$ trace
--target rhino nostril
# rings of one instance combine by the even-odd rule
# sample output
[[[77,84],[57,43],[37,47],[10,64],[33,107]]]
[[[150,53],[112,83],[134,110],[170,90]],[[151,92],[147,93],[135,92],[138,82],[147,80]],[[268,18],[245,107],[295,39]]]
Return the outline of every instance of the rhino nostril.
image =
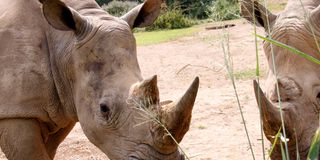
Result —
[[[129,156],[128,160],[138,160],[140,159],[135,156]]]
[[[100,103],[100,111],[104,113],[111,111],[110,110],[110,109],[106,104],[102,103],[101,105]]]
[[[280,97],[280,101],[282,102],[286,102],[291,101],[291,99],[287,97]],[[278,98],[274,98],[269,100],[273,101],[271,102],[278,103],[279,101],[279,99]]]
[[[276,83],[274,89],[271,96],[270,100],[273,101],[271,100],[278,102],[280,101],[285,102],[292,101],[298,98],[302,95],[302,90],[298,83],[295,82],[292,78],[286,77],[284,78],[282,78],[278,79],[278,88]]]

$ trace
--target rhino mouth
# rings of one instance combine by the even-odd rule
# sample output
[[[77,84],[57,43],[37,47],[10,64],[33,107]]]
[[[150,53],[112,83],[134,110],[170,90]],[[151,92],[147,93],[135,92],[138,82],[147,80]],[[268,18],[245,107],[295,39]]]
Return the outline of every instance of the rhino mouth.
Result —
[[[147,144],[141,144],[136,147],[135,151],[128,156],[128,160],[185,160],[185,156],[183,154],[182,155],[178,149],[172,153],[168,154],[164,154],[154,149],[155,148]]]
[[[185,160],[185,157],[181,155],[181,156],[174,158],[165,158],[167,159],[159,158],[141,158],[134,156],[130,156],[129,155],[128,160]]]

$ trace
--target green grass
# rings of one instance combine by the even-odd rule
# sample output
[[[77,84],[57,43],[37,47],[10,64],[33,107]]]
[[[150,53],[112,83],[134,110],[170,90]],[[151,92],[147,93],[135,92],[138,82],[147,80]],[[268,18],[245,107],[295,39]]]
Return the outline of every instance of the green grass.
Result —
[[[284,10],[284,9],[286,5],[286,3],[285,2],[282,2],[278,3],[271,3],[268,5],[268,9],[271,11],[276,13],[281,11]]]
[[[203,37],[202,36],[201,40],[206,43],[211,44],[213,43],[211,42],[219,41],[224,37],[220,35],[208,35]]]
[[[320,65],[320,60],[306,53],[300,51],[296,49],[295,48],[282,43],[274,40],[270,38],[266,38],[260,35],[255,35],[259,38],[262,39],[279,47],[286,49],[292,53],[301,56],[301,57],[306,59],[319,65]]]
[[[247,69],[249,70],[245,70],[234,72],[233,75],[236,80],[245,80],[252,79],[256,77],[256,70],[254,69]],[[260,69],[260,73],[261,75],[259,76],[263,76],[265,75],[264,71],[261,71]]]
[[[203,125],[199,125],[198,128],[198,129],[203,130],[207,128],[207,127]]]
[[[250,70],[246,70],[237,72],[234,73],[234,78],[238,80],[241,79],[246,79],[255,78],[256,74],[256,70],[254,69]]]
[[[310,148],[310,150],[308,156],[308,160],[313,160],[318,158],[320,147],[320,130],[318,129],[313,139],[312,144]]]
[[[134,33],[137,43],[137,45],[146,45],[157,44],[170,41],[175,40],[182,37],[194,35],[193,34],[200,31],[202,27],[198,26],[193,26],[193,27],[181,29],[167,30],[158,31],[146,32],[140,32]]]

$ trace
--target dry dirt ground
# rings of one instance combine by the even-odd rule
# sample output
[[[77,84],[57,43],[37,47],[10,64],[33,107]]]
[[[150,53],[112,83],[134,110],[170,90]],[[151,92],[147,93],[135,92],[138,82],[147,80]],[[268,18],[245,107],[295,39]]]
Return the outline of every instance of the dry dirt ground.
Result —
[[[262,159],[262,152],[258,109],[254,97],[252,83],[254,76],[250,76],[254,71],[256,65],[255,48],[253,32],[253,27],[243,20],[227,22],[237,24],[226,31],[220,30],[206,30],[204,25],[200,31],[191,36],[178,39],[170,42],[153,45],[138,47],[138,57],[142,73],[145,78],[154,75],[158,75],[159,85],[162,100],[172,99],[173,100],[178,99],[184,92],[195,77],[199,76],[201,82],[199,92],[193,112],[192,123],[189,131],[184,138],[181,145],[190,158],[196,160],[214,160],[219,159],[236,160],[241,159],[246,160],[252,158],[235,95],[231,82],[227,75],[224,64],[224,54],[221,45],[221,38],[224,33],[229,33],[230,37],[230,50],[233,58],[234,72],[243,77],[236,81],[240,101],[248,128],[255,155],[257,159]],[[93,160],[108,159],[105,155],[93,145],[89,142],[83,133],[78,123],[73,130],[61,145],[57,151],[56,160]],[[265,71],[267,70],[264,54],[261,50],[261,41],[259,41],[259,45],[261,64],[261,69]],[[0,153],[0,159],[6,159]],[[268,149],[268,144],[264,147]],[[262,30],[258,31],[263,34]],[[214,24],[206,24],[210,26]]]

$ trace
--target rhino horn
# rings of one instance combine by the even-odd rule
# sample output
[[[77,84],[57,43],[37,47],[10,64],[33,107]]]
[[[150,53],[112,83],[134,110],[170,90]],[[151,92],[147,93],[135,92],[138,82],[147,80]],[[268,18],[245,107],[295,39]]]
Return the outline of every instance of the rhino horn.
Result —
[[[135,84],[131,92],[131,98],[128,99],[130,100],[134,100],[135,102],[136,103],[145,107],[150,107],[150,106],[159,104],[159,90],[157,86],[157,76],[155,75],[150,78],[144,80],[139,83]]]
[[[164,121],[165,125],[177,142],[181,141],[185,133],[188,131],[191,119],[192,111],[194,105],[198,90],[199,86],[199,79],[197,76],[193,82],[184,95],[176,102],[172,102],[162,107],[165,112],[165,117],[162,117],[163,121]]]
[[[254,80],[253,84],[254,84],[255,95],[257,103],[260,104],[260,108],[261,116],[263,123],[264,132],[266,135],[268,137],[276,135],[278,131],[281,126],[281,118],[279,109],[272,104],[267,98],[260,87],[258,83]]]

